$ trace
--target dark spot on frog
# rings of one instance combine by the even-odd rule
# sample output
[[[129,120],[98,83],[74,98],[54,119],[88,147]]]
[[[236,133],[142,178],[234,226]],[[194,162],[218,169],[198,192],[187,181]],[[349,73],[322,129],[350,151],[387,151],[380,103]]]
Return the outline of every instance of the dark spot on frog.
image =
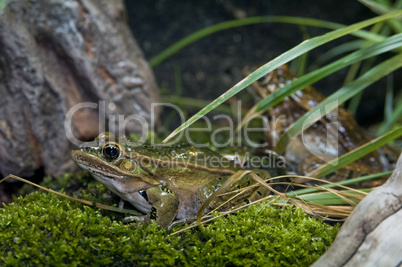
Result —
[[[250,202],[250,200],[248,199],[244,199],[245,204],[249,204]]]
[[[173,192],[167,188],[163,186],[162,188],[162,192],[163,191],[170,194],[171,193]]]
[[[157,218],[157,209],[154,207],[153,206],[150,210],[149,215],[150,213],[150,219],[152,220],[156,220]]]

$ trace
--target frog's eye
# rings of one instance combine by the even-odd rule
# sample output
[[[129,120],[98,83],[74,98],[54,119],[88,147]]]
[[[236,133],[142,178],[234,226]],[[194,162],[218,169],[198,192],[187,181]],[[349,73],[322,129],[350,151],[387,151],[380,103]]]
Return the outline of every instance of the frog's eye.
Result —
[[[110,142],[111,143],[106,143],[103,147],[101,152],[102,156],[106,161],[110,162],[114,160],[115,160],[121,156],[121,149],[118,144]]]

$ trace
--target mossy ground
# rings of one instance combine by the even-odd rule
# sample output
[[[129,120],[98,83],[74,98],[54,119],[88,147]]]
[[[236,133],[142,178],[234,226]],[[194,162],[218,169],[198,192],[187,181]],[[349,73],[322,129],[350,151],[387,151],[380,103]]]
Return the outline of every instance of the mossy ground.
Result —
[[[292,266],[307,266],[314,262],[331,244],[338,230],[338,226],[331,226],[308,216],[300,209],[293,207],[273,207],[264,202],[226,217],[220,218],[205,226],[191,229],[173,236],[168,235],[182,227],[176,227],[171,230],[160,229],[155,225],[145,225],[138,223],[122,224],[123,215],[93,208],[45,192],[35,192],[23,197],[18,197],[15,202],[0,210],[0,265],[66,265],[71,266],[82,265],[110,265],[193,266],[251,266],[273,265]],[[86,191],[79,194],[89,196],[91,191],[98,191],[98,197],[102,198],[107,191],[96,182],[85,183]]]

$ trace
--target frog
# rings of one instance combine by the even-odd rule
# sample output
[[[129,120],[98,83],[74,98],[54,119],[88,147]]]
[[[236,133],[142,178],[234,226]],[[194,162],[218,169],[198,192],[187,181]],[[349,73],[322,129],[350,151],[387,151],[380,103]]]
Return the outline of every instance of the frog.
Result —
[[[171,146],[142,144],[130,140],[124,137],[118,138],[112,133],[105,132],[100,134],[91,142],[84,142],[72,151],[71,155],[74,161],[83,169],[89,171],[94,178],[112,192],[119,196],[123,200],[128,202],[145,215],[128,217],[131,219],[148,224],[154,222],[161,227],[169,229],[175,221],[190,222],[185,218],[194,218],[203,204],[234,174],[242,169],[233,162],[219,154],[205,147],[197,147],[185,144],[169,145]],[[254,180],[250,175],[246,175],[229,186],[228,193],[218,197],[210,201],[204,213],[216,208],[227,209],[262,198],[269,193],[268,189]],[[256,174],[264,180],[269,178],[270,174],[263,170],[253,170]],[[239,196],[235,196],[241,188],[243,193]]]
[[[302,134],[291,140],[286,148],[284,156],[298,175],[307,175],[326,162],[351,151],[363,145],[372,139],[370,135],[360,127],[349,111],[339,106],[335,115],[325,116],[304,130]],[[324,100],[325,96],[310,85],[292,94],[270,109],[265,113],[269,122],[269,130],[265,136],[267,149],[275,150],[276,145],[287,129],[300,117]],[[392,169],[398,153],[388,153],[392,149],[383,149],[371,153],[327,176],[323,179],[333,182],[371,174]],[[250,90],[256,101],[261,100],[298,78],[290,72],[289,66],[285,64],[272,71],[253,83]],[[259,66],[248,66],[243,69],[244,75],[248,75]],[[311,152],[311,148],[322,153],[319,158]],[[306,179],[295,179],[296,182],[306,182]]]

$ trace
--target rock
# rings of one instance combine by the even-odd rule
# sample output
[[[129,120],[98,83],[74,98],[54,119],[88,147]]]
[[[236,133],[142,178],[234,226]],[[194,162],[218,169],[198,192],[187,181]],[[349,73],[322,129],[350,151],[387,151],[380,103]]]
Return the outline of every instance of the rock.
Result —
[[[328,250],[313,266],[399,266],[402,261],[402,252],[401,254],[402,241],[402,155],[401,154],[394,172],[387,182],[380,187],[374,190],[364,198],[354,210],[342,227],[332,245]]]
[[[151,124],[151,103],[158,102],[159,97],[153,74],[144,58],[142,53],[126,24],[125,8],[122,0],[111,1],[83,0],[78,1],[66,0],[52,0],[28,1],[10,0],[0,13],[0,172],[4,176],[10,173],[21,176],[31,176],[39,168],[43,167],[46,174],[57,175],[77,168],[70,158],[70,153],[74,139],[89,140],[95,137],[99,131],[110,128],[121,135],[117,128],[118,115],[136,115],[135,119],[141,119],[140,123],[133,120],[127,124],[124,131],[140,133]],[[85,108],[76,105],[88,102]],[[71,140],[67,138],[68,133]]]

